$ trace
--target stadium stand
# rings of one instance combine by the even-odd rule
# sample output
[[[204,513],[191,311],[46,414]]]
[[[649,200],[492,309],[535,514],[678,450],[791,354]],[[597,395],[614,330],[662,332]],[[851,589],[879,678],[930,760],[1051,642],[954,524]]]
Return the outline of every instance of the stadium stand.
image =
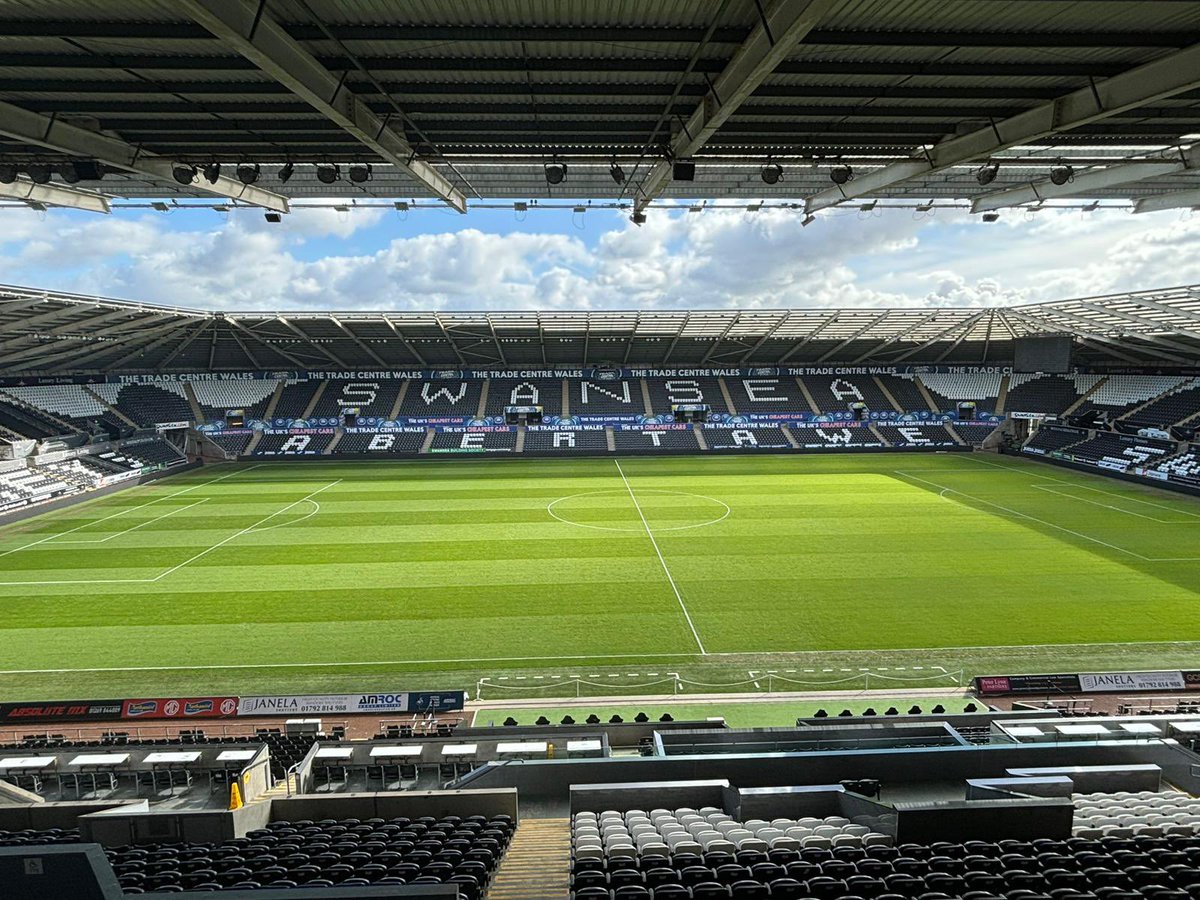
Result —
[[[623,452],[639,453],[668,452],[697,452],[699,448],[695,432],[691,427],[675,429],[622,430],[615,429],[613,433],[616,450]]]
[[[247,418],[261,418],[279,384],[275,379],[243,379],[227,381],[194,381],[191,386],[198,404],[208,420],[224,420],[230,410],[242,410]]]
[[[318,417],[339,417],[348,409],[357,409],[360,416],[388,417],[405,382],[400,380],[376,380],[326,379],[325,388],[311,414]]]
[[[855,402],[865,402],[870,411],[881,412],[896,412],[895,408],[870,375],[836,376],[821,376],[805,375],[801,379],[822,413],[847,412]]]
[[[430,452],[454,453],[459,452],[511,452],[515,450],[518,433],[515,429],[511,431],[435,432],[430,448]]]
[[[83,430],[105,430],[115,435],[119,434],[128,427],[103,403],[81,385],[66,384],[41,386],[19,386],[9,387],[0,392],[0,397],[6,394],[19,402],[51,414]]]
[[[1093,438],[1070,447],[1069,454],[1075,461],[1086,462],[1101,468],[1123,471],[1132,466],[1147,466],[1172,455],[1177,448],[1174,443],[1099,431]]]
[[[530,454],[562,455],[576,453],[592,455],[609,452],[606,432],[602,430],[545,431],[541,430],[527,430],[524,439],[523,453]]]
[[[336,453],[366,453],[384,455],[410,455],[419,452],[426,438],[426,431],[422,429],[418,431],[398,432],[394,431],[380,432],[348,432],[343,435],[336,448]]]
[[[1105,414],[1111,422],[1158,396],[1171,391],[1185,383],[1188,379],[1182,376],[1136,375],[1110,375],[1079,408],[1079,414],[1094,411]]]
[[[1092,375],[1071,375],[1015,374],[1010,377],[1009,389],[1006,402],[1006,412],[1040,413],[1050,415],[1060,415],[1094,387],[1102,376]]]
[[[975,401],[977,412],[994,413],[1003,375],[991,374],[926,373],[919,376],[920,380],[939,406],[941,412],[955,412],[958,402]],[[919,377],[902,375],[901,378],[914,378]]]
[[[996,426],[991,424],[953,423],[951,427],[965,442],[974,446],[980,446],[996,430]]]
[[[125,895],[158,892],[237,890],[241,889],[421,884],[447,884],[456,886],[461,900],[480,900],[509,847],[517,824],[508,816],[467,815],[328,820],[274,821],[241,837],[220,842],[150,843],[105,848],[105,852]],[[80,842],[78,828],[0,832],[0,846],[65,845]]]
[[[240,455],[246,452],[254,433],[250,431],[238,431],[218,433],[206,432],[205,436],[224,450],[229,454]]]
[[[1038,429],[1025,444],[1022,449],[1026,452],[1041,455],[1066,449],[1087,439],[1088,433],[1083,430],[1051,426]]]
[[[67,424],[13,398],[9,400],[0,399],[0,425],[12,432],[24,438],[36,440],[43,440],[74,432],[73,428]]]
[[[788,429],[799,446],[804,449],[820,449],[829,447],[866,448],[877,448],[887,446],[870,428],[864,426],[844,425],[831,426],[801,427],[793,426]]]
[[[316,434],[264,434],[251,455],[256,456],[309,456],[322,454],[336,436],[332,433],[318,433]]]
[[[809,415],[812,411],[794,377],[726,377],[724,380],[732,401],[739,414],[748,415],[759,413],[775,415],[788,414]]]
[[[749,427],[721,428],[705,425],[703,433],[710,450],[719,451],[747,451],[773,449],[793,449],[781,427]]]
[[[713,413],[730,413],[729,407],[725,400],[719,378],[667,377],[665,378],[649,378],[644,381],[648,386],[652,412],[656,415],[671,415],[673,404],[707,404]]]
[[[140,426],[154,426],[158,424],[193,421],[194,414],[184,392],[184,385],[173,382],[163,382],[159,384],[97,384],[90,387],[96,394]]]
[[[1200,829],[1200,800],[1181,791],[1167,789],[1163,791],[1097,792],[1073,795],[1072,799],[1075,809],[1073,834],[1079,837],[1096,839],[1155,838],[1172,835],[1195,836]],[[1187,875],[1190,884],[1200,885],[1200,873],[1194,870]],[[1174,880],[1168,875],[1167,882]]]
[[[562,379],[512,379],[494,378],[489,380],[485,414],[489,416],[502,416],[507,406],[543,406],[544,416],[561,416],[563,405],[563,394]]]
[[[930,411],[930,407],[913,379],[889,374],[875,375],[875,380],[891,395],[903,412],[909,413]]]
[[[918,425],[905,423],[898,425],[886,425],[880,424],[875,426],[879,432],[893,447],[956,446],[956,442],[941,424]]]
[[[1155,427],[1165,429],[1195,416],[1200,409],[1200,379],[1192,379],[1151,402],[1126,414],[1123,421],[1143,427]]]
[[[479,381],[463,380],[436,380],[412,382],[406,393],[398,414],[399,417],[419,418],[436,417],[473,417],[477,415],[483,383]]]
[[[323,382],[316,379],[306,379],[302,380],[288,379],[285,384],[273,413],[273,417],[282,418],[302,418],[304,414]]]
[[[587,379],[572,380],[569,385],[569,413],[574,416],[634,417],[646,414],[641,379],[626,379],[610,381],[599,381]],[[666,412],[670,412],[668,400]]]
[[[121,446],[121,455],[144,467],[157,466],[167,466],[181,463],[187,460],[177,447],[161,437],[127,442]]]
[[[60,480],[31,468],[27,467],[0,473],[0,508],[8,508],[46,501],[65,494],[77,492],[80,488],[74,488]]]
[[[1157,471],[1164,472],[1177,478],[1193,482],[1200,482],[1200,447],[1192,444],[1187,451],[1155,467]]]

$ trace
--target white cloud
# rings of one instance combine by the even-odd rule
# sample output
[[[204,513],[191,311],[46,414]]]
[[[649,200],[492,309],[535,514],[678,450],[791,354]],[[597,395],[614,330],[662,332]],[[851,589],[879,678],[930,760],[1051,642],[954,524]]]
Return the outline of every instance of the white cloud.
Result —
[[[641,229],[614,213],[589,212],[587,224],[605,226],[599,235],[577,231],[564,218],[561,232],[544,230],[548,220],[536,220],[537,230],[483,231],[473,218],[409,220],[430,230],[401,236],[389,234],[386,210],[330,211],[299,210],[274,226],[252,212],[210,222],[199,212],[86,218],[54,212],[41,217],[9,213],[0,236],[0,261],[6,282],[192,307],[232,309],[503,309],[905,306],[978,306],[1032,301],[1200,282],[1200,219],[1171,213],[1135,217],[1125,212],[1006,214],[998,225],[986,225],[959,212],[918,219],[905,210],[864,215],[833,210],[805,229],[796,211],[655,211]]]

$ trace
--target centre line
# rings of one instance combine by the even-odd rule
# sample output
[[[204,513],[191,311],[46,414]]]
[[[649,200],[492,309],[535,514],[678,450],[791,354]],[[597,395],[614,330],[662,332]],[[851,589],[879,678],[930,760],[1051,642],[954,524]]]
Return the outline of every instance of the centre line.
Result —
[[[634,492],[618,460],[614,459],[615,464],[660,562],[701,654],[708,655],[695,626],[679,589],[662,554],[656,539],[645,517]]]

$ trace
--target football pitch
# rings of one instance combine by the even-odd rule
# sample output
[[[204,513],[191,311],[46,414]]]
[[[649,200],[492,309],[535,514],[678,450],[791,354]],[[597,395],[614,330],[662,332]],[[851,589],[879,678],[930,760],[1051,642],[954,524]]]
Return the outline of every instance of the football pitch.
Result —
[[[272,462],[211,466],[0,528],[0,699],[22,699],[456,688],[485,688],[487,698],[767,690],[948,688],[984,672],[1177,667],[1200,662],[1200,501],[1162,491],[994,454],[905,453],[593,459],[475,459],[361,462]]]

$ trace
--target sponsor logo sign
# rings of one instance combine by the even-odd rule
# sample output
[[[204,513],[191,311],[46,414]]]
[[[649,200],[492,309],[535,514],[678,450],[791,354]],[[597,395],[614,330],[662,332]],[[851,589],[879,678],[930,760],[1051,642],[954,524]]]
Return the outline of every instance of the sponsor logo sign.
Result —
[[[122,700],[82,700],[0,704],[0,723],[47,721],[67,721],[110,720],[120,717],[122,706]]]
[[[239,716],[307,715],[373,713],[395,713],[462,709],[465,701],[464,692],[400,692],[396,693],[366,693],[334,695],[281,695],[244,697],[240,698],[237,712]]]
[[[1087,692],[1100,692],[1182,690],[1186,687],[1183,675],[1180,671],[1148,671],[1146,672],[1100,673],[1084,673],[1079,675],[1081,690]]]
[[[1079,676],[1072,674],[1035,674],[1027,675],[980,676],[975,679],[977,691],[982,694],[1054,694],[1075,693],[1080,690]]]
[[[121,705],[120,717],[125,719],[142,718],[146,719],[203,718],[212,718],[236,715],[238,698],[226,697],[202,697],[200,698],[162,698],[125,700]]]

